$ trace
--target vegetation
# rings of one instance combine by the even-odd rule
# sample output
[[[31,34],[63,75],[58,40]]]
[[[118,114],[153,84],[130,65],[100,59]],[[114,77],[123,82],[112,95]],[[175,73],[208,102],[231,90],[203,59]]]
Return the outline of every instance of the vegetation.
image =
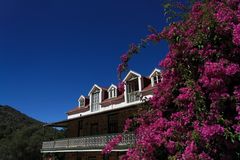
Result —
[[[125,132],[134,130],[136,137],[136,145],[128,150],[127,154],[121,159],[137,160],[144,159],[153,160],[157,159],[182,160],[210,160],[214,159],[225,160],[236,160],[240,159],[240,55],[240,0],[204,0],[200,1],[196,1],[183,19],[176,22],[171,23],[160,32],[154,31],[138,44],[132,44],[127,52],[121,58],[122,62],[117,69],[121,73],[127,69],[128,61],[150,42],[158,43],[161,40],[166,40],[169,44],[169,51],[164,59],[159,63],[162,70],[162,79],[150,100],[151,107],[144,113],[133,119],[126,121]],[[120,135],[107,144],[103,152],[108,154],[114,146],[122,140]]]
[[[55,130],[58,137],[63,135],[64,133],[51,128],[45,128],[45,136],[44,136],[43,123],[31,118],[16,110],[9,106],[0,106],[0,160],[36,160],[41,159],[42,156],[40,152],[42,142],[44,137],[47,138],[51,138],[55,135]]]

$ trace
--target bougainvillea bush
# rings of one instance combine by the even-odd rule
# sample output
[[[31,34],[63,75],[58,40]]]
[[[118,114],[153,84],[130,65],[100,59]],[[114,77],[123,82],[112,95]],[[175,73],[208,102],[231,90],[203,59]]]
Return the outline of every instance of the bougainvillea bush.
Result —
[[[136,138],[136,143],[133,148],[129,148],[126,154],[122,159],[135,160],[173,159],[194,160],[207,160],[216,159],[229,160],[240,159],[240,0],[205,0],[207,1],[195,2],[188,14],[186,19],[172,23],[160,32],[154,32],[149,35],[138,44],[132,44],[127,52],[122,57],[122,64],[119,65],[118,71],[122,72],[126,70],[128,61],[143,48],[146,44],[163,40],[167,40],[169,44],[169,51],[164,59],[159,64],[162,69],[162,80],[158,85],[150,102],[151,107],[133,119],[126,120],[125,132],[134,131]],[[109,153],[115,144],[113,139],[111,143],[106,146],[104,152]],[[115,138],[118,143],[121,139],[119,136]]]

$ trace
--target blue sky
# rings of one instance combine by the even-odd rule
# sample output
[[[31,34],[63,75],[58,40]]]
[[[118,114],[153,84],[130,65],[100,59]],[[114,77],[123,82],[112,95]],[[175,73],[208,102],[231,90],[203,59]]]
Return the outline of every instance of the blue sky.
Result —
[[[137,42],[149,32],[147,26],[151,25],[160,30],[167,25],[161,4],[161,0],[88,0],[86,1],[78,0],[4,0],[0,2],[0,104],[12,106],[24,113],[32,117],[45,122],[51,122],[66,119],[65,113],[76,106],[78,97],[82,94],[86,96],[95,83],[101,86],[109,86],[113,83],[118,83],[116,69],[120,61],[120,57],[127,49],[129,44],[133,42]],[[167,53],[167,44],[163,42],[157,45],[150,45],[130,62],[130,69],[147,76],[157,66],[159,62]]]

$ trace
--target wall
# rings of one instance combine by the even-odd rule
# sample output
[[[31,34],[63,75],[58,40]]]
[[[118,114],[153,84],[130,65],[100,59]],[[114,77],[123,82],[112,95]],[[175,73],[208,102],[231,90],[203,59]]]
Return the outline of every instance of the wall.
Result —
[[[124,124],[126,119],[132,115],[137,112],[137,107],[139,106],[132,106],[128,108],[124,108],[120,110],[115,110],[110,112],[104,113],[99,114],[90,116],[83,117],[76,120],[70,121],[68,126],[68,137],[78,137],[79,135],[78,136],[79,120],[81,124],[80,135],[81,136],[88,136],[92,134],[107,134],[108,132],[108,115],[115,114],[117,114],[119,132],[122,132]],[[91,133],[91,124],[98,124],[98,133]]]

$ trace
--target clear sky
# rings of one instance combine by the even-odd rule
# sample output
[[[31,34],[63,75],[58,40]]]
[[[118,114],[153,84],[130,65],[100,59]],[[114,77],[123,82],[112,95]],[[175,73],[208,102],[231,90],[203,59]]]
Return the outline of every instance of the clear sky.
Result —
[[[45,122],[52,122],[66,119],[66,112],[76,106],[78,97],[82,94],[86,96],[94,84],[102,86],[109,86],[113,83],[118,83],[116,69],[120,61],[120,57],[127,49],[129,44],[133,42],[137,42],[149,32],[147,26],[151,25],[160,30],[166,25],[166,22],[161,4],[161,0],[55,0],[0,0],[0,104],[12,106],[24,113],[32,117]],[[167,44],[163,42],[157,45],[152,45],[145,49],[131,61],[129,68],[141,74],[148,76],[153,69],[158,66],[159,61],[167,54]]]

